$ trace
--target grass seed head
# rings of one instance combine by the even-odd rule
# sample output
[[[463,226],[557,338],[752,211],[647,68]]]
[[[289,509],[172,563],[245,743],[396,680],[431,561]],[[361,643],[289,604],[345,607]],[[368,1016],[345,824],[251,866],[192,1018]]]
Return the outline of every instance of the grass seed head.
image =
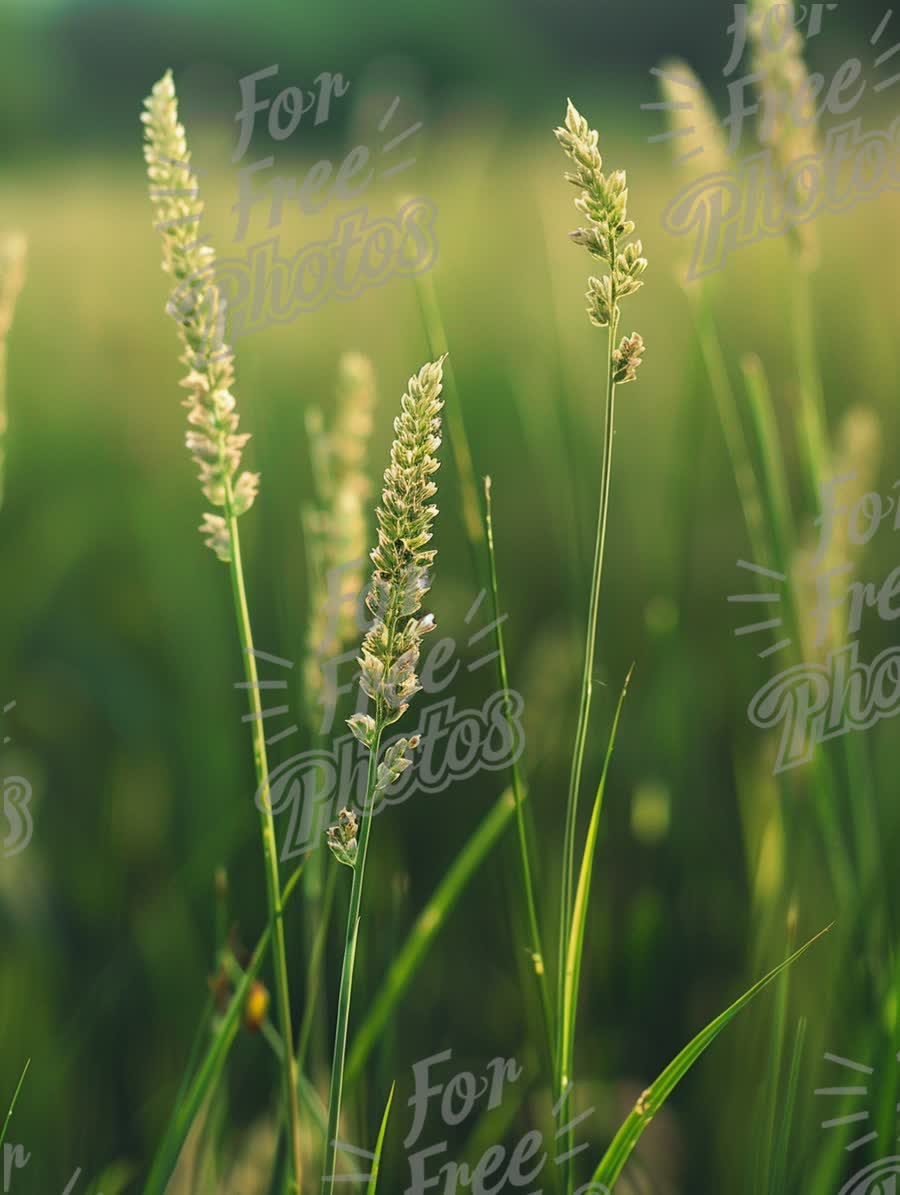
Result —
[[[198,468],[203,491],[210,504],[238,517],[253,505],[258,488],[259,474],[239,471],[242,451],[250,436],[238,433],[239,421],[231,388],[234,381],[231,352],[224,340],[226,305],[214,282],[215,260],[214,250],[204,242],[199,227],[204,211],[183,128],[178,119],[177,97],[170,71],[154,85],[141,117],[145,127],[145,153],[156,226],[163,236],[163,270],[172,276],[173,288],[167,308],[178,324],[183,351],[180,359],[189,370],[181,384],[190,392],[184,404],[189,410],[186,443]],[[207,545],[223,560],[231,559],[231,537],[225,517],[207,512],[200,529]]]
[[[790,175],[786,200],[789,209],[795,205],[802,210],[806,203],[804,172],[791,167],[805,158],[815,158],[821,151],[818,130],[815,93],[803,57],[804,39],[796,27],[796,10],[792,0],[753,0],[748,28],[752,46],[752,69],[758,80],[756,86],[761,99],[758,126],[759,141],[771,148],[782,176]],[[793,241],[805,266],[812,267],[818,259],[818,241],[812,222],[808,220],[790,224]],[[809,184],[815,186],[815,172]]]
[[[435,455],[439,447],[443,356],[411,377],[401,401],[401,412],[394,422],[395,439],[392,446],[390,463],[384,475],[381,506],[377,509],[377,543],[371,554],[374,569],[367,604],[373,619],[362,645],[360,685],[374,703],[381,726],[396,721],[407,709],[409,701],[420,687],[416,671],[422,637],[435,627],[433,615],[416,616],[430,587],[430,571],[436,551],[428,548],[437,507],[430,502],[438,489],[432,477],[440,465]],[[374,723],[350,719],[351,728],[358,738],[374,732]]]
[[[311,707],[321,703],[325,680],[320,661],[338,654],[356,631],[355,613],[364,582],[368,537],[367,501],[372,489],[366,467],[376,394],[374,372],[370,358],[356,352],[346,352],[339,360],[336,413],[330,433],[323,431],[320,415],[307,421],[320,495],[320,507],[306,513],[306,528],[319,579],[309,623],[306,675],[306,696]]]
[[[590,256],[606,264],[610,271],[601,277],[591,276],[588,283],[589,317],[594,326],[604,327],[618,325],[620,300],[634,294],[643,285],[641,277],[647,266],[640,240],[628,241],[636,226],[627,217],[628,186],[625,171],[619,170],[604,174],[602,159],[598,149],[598,134],[569,100],[564,125],[555,130],[556,138],[574,167],[563,176],[582,191],[574,203],[588,223],[570,234],[572,241],[588,250]],[[626,359],[633,364],[622,370],[622,381],[633,380],[643,349],[641,338],[639,352],[635,352],[635,339],[623,340],[618,352],[620,361]]]

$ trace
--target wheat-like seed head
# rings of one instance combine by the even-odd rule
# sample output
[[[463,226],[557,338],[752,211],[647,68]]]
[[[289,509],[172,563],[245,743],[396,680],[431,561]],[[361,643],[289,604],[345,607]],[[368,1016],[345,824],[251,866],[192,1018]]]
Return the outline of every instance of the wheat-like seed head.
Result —
[[[245,472],[238,474],[242,450],[250,435],[238,433],[239,420],[231,390],[234,380],[231,351],[224,342],[225,305],[214,282],[215,258],[213,249],[202,241],[199,225],[204,210],[188,150],[184,128],[178,121],[177,97],[170,71],[154,85],[141,117],[146,129],[144,150],[156,223],[163,236],[163,269],[172,276],[174,286],[167,308],[178,324],[184,351],[180,359],[189,369],[181,384],[189,390],[187,445],[199,467],[203,493],[212,504],[238,517],[249,509],[257,494],[259,474]],[[225,517],[206,513],[200,529],[219,558],[228,561],[231,553],[231,537]]]
[[[667,106],[666,112],[670,130],[676,135],[671,142],[677,147],[683,173],[691,182],[707,175],[727,172],[731,166],[727,143],[718,117],[707,91],[688,63],[679,59],[671,59],[662,62],[658,76],[661,95]],[[703,153],[690,153],[695,147],[701,149]],[[690,95],[689,103],[684,97]]]
[[[575,168],[563,177],[582,191],[575,203],[577,208],[587,218],[588,224],[570,234],[572,240],[587,249],[591,256],[607,264],[610,272],[601,278],[591,276],[588,282],[589,318],[598,327],[618,325],[620,300],[636,292],[642,285],[641,276],[647,266],[640,240],[627,242],[636,227],[627,217],[628,188],[625,172],[620,170],[604,175],[598,145],[598,134],[568,100],[565,125],[555,130],[555,136]],[[621,384],[633,380],[643,352],[643,343],[637,332],[620,343],[613,379]]]
[[[5,479],[5,443],[7,428],[6,382],[6,341],[12,322],[18,297],[25,280],[26,241],[23,235],[10,234],[0,241],[0,506],[3,502]]]
[[[443,358],[426,365],[410,381],[401,401],[401,413],[395,420],[390,463],[384,475],[382,502],[377,511],[378,543],[371,553],[374,570],[367,602],[373,621],[363,640],[360,662],[362,690],[376,703],[376,719],[362,713],[353,716],[348,723],[356,736],[370,747],[375,738],[376,720],[382,727],[396,721],[408,707],[409,700],[421,687],[415,672],[423,635],[435,627],[433,616],[415,617],[430,586],[430,570],[436,551],[428,548],[437,507],[430,502],[438,489],[431,477],[440,465],[434,454],[439,447]]]
[[[356,352],[343,353],[338,366],[337,407],[331,432],[327,434],[321,429],[321,416],[307,421],[316,460],[321,502],[320,509],[307,512],[306,526],[320,581],[309,620],[306,691],[311,707],[320,700],[323,681],[321,659],[336,655],[356,630],[355,609],[363,587],[368,537],[366,503],[372,489],[365,465],[371,434],[376,393],[374,372],[370,358]],[[332,586],[332,578],[338,578],[338,586]]]
[[[821,151],[816,116],[816,102],[803,56],[804,39],[795,26],[796,15],[793,0],[753,0],[749,28],[752,47],[752,69],[760,78],[757,87],[760,94],[759,132],[766,144],[770,145],[781,172],[786,173],[793,164],[804,158],[817,156]],[[790,224],[794,239],[806,265],[814,266],[818,253],[818,241],[812,221]],[[802,203],[804,196],[800,176],[795,172],[791,177],[789,198]]]

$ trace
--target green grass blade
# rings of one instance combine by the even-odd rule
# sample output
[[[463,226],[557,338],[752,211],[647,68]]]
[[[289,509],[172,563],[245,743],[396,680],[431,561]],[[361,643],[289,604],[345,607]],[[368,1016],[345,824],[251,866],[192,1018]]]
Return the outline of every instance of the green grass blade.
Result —
[[[771,1195],[785,1195],[788,1146],[790,1140],[797,1093],[799,1085],[800,1071],[806,1032],[806,1019],[801,1017],[798,1023],[791,1060],[784,1106],[772,1164],[770,1185],[768,1189]]]
[[[639,1099],[634,1108],[620,1128],[595,1171],[592,1183],[610,1186],[616,1181],[642,1134],[677,1085],[712,1042],[731,1020],[788,967],[794,963],[833,927],[829,926],[821,931],[755,984],[728,1008],[711,1022],[677,1055]]]
[[[744,429],[713,312],[708,286],[705,282],[695,292],[692,287],[686,290],[711,388],[731,463],[746,528],[756,563],[772,565],[772,549],[763,520],[763,505]]]
[[[431,898],[418,917],[400,951],[394,960],[377,995],[371,1003],[365,1020],[356,1035],[349,1053],[345,1073],[345,1084],[358,1077],[383,1028],[425,957],[430,946],[446,921],[460,895],[478,867],[486,857],[515,812],[515,798],[511,789],[506,789],[482,821],[444,876]]]
[[[771,1025],[767,1082],[766,1109],[764,1117],[764,1129],[757,1153],[758,1174],[756,1190],[768,1190],[767,1181],[772,1172],[776,1138],[776,1125],[778,1121],[780,1091],[783,1068],[783,1058],[787,1019],[790,973],[787,969],[779,978],[776,985],[774,1014]],[[795,941],[793,929],[797,923],[793,920],[789,926],[787,955]]]
[[[594,801],[573,903],[571,928],[566,954],[566,962],[563,988],[561,1081],[560,1089],[564,1090],[572,1080],[577,1004],[593,866],[598,831],[609,766],[615,744],[620,717],[633,669],[633,664],[625,679],[618,701],[609,737],[602,771]],[[566,1153],[574,1148],[574,1125],[566,1135]],[[558,1122],[571,1118],[571,1110],[560,1108]]]
[[[26,1062],[12,1097],[0,1134],[0,1150],[2,1148],[15,1107],[26,1075],[30,1065],[30,1057]]]
[[[761,471],[761,496],[775,557],[775,569],[789,575],[792,556],[792,515],[780,438],[769,386],[761,361],[757,356],[750,354],[742,359],[741,366],[748,397],[748,409]]]
[[[269,924],[261,936],[241,981],[236,987],[228,1007],[183,1098],[173,1109],[162,1140],[155,1154],[148,1177],[143,1189],[145,1195],[163,1195],[191,1127],[206,1099],[215,1088],[238,1030],[240,1016],[250,984],[258,973],[271,940],[271,928]],[[290,877],[281,895],[281,904],[285,907],[305,867],[305,859]]]
[[[367,1191],[367,1195],[376,1195],[377,1182],[379,1173],[382,1151],[396,1085],[392,1084],[384,1110],[374,1153]]]

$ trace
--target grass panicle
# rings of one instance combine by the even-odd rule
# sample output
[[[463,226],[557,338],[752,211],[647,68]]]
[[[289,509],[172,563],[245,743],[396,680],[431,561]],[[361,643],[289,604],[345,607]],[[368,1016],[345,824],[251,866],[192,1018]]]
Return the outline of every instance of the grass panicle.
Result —
[[[728,172],[732,166],[728,147],[719,118],[708,92],[688,63],[680,59],[666,59],[660,65],[657,76],[668,123],[680,173],[686,182],[693,182],[710,175]]]
[[[366,465],[371,436],[376,395],[374,370],[370,359],[359,352],[346,352],[339,360],[335,415],[330,430],[323,431],[319,410],[309,410],[307,424],[313,454],[318,493],[318,505],[305,511],[305,525],[316,584],[308,627],[305,687],[307,701],[312,711],[321,700],[324,683],[322,661],[337,656],[358,630],[355,617],[364,583],[368,536],[367,503],[372,492]]]
[[[198,225],[204,211],[190,163],[185,131],[178,119],[177,96],[170,71],[155,84],[144,104],[145,147],[151,196],[163,242],[163,268],[176,283],[167,309],[177,320],[184,350],[181,359],[189,371],[182,384],[189,390],[187,445],[198,465],[204,495],[223,515],[206,514],[201,529],[219,559],[228,563],[249,704],[270,932],[272,937],[279,1021],[284,1046],[281,1067],[290,1157],[290,1180],[294,1193],[300,1190],[302,1170],[299,1109],[281,889],[258,676],[242,561],[237,519],[251,507],[258,488],[258,474],[238,471],[247,434],[239,434],[235,400],[230,388],[234,379],[231,351],[224,344],[225,306],[212,279],[214,252],[200,237]]]
[[[554,131],[573,168],[564,178],[581,190],[575,204],[588,223],[571,234],[573,240],[609,268],[602,278],[589,277],[588,315],[594,325],[608,328],[604,443],[600,498],[582,676],[581,697],[569,781],[563,855],[558,950],[557,1009],[564,1009],[566,964],[573,914],[577,810],[591,705],[599,603],[607,527],[614,432],[615,386],[634,380],[645,347],[638,332],[616,344],[621,301],[635,293],[643,285],[641,277],[647,266],[640,241],[631,239],[635,227],[627,214],[628,187],[624,170],[603,174],[597,134],[569,100],[564,125]],[[571,1080],[566,1063],[562,1025],[564,1017],[558,1016],[556,1090],[561,1096]]]
[[[370,555],[374,566],[367,604],[373,619],[362,643],[360,686],[373,704],[374,713],[355,713],[348,721],[351,731],[370,753],[366,791],[352,852],[346,851],[340,827],[328,837],[333,845],[336,839],[345,854],[341,861],[352,865],[353,877],[347,920],[329,1096],[326,1159],[322,1179],[323,1195],[327,1195],[335,1175],[350,1005],[366,863],[373,810],[382,792],[410,765],[408,752],[417,746],[418,737],[400,738],[380,754],[383,731],[401,717],[420,686],[416,672],[422,637],[435,626],[432,614],[417,617],[423,597],[428,591],[435,550],[429,547],[437,508],[431,501],[438,489],[432,477],[438,468],[443,357],[411,376],[395,422],[390,461],[384,475],[381,505],[377,508],[377,543]]]
[[[199,233],[204,210],[183,126],[178,119],[177,96],[170,71],[154,85],[141,117],[146,129],[144,150],[157,229],[163,234],[163,269],[171,276],[174,286],[167,308],[178,324],[184,349],[181,360],[189,370],[181,384],[186,388],[189,430],[185,441],[198,467],[203,493],[212,506],[224,509],[225,515],[205,513],[201,527],[206,544],[227,563],[233,550],[228,529],[228,517],[241,515],[251,508],[258,489],[259,474],[239,471],[242,451],[250,435],[238,432],[239,418],[231,388],[234,383],[233,355],[224,341],[226,312],[224,300],[214,282],[215,254]]]

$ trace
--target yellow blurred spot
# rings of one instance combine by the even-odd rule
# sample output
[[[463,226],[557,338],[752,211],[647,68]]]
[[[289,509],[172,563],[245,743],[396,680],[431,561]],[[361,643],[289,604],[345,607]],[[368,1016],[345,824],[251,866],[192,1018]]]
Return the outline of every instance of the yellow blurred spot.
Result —
[[[669,790],[659,782],[644,782],[637,787],[632,795],[631,816],[631,827],[634,838],[646,845],[652,845],[662,840],[668,832],[670,821],[670,812],[671,800]]]

